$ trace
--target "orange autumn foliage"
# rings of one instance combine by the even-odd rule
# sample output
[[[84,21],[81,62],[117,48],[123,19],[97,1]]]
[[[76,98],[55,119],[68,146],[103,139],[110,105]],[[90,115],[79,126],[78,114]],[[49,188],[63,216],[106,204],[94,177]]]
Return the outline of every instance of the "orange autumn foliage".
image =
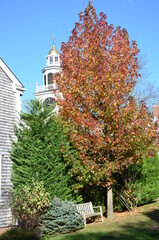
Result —
[[[98,17],[93,6],[90,2],[83,13],[79,13],[79,22],[77,22],[67,43],[63,43],[61,50],[62,74],[55,75],[59,90],[63,93],[63,98],[59,99],[61,115],[71,127],[70,130],[70,135],[73,143],[78,150],[81,158],[82,174],[82,178],[86,181],[105,186],[109,185],[113,181],[112,174],[121,171],[130,165],[141,161],[143,154],[152,154],[157,140],[156,129],[149,111],[143,101],[138,104],[133,94],[134,88],[139,77],[138,48],[135,41],[130,42],[128,34],[126,30],[119,27],[115,28],[107,23],[105,13],[100,13]]]

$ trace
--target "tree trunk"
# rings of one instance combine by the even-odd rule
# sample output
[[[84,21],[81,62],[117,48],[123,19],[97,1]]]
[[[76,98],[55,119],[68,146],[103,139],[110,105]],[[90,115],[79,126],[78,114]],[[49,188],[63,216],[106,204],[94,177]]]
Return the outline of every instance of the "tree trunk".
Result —
[[[113,197],[112,190],[112,186],[108,186],[110,187],[107,187],[107,218],[112,218],[113,216]]]

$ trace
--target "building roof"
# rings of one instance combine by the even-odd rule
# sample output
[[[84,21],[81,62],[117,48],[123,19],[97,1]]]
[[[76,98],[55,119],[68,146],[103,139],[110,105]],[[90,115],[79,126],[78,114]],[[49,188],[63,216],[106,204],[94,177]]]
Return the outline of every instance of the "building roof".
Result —
[[[19,80],[10,69],[4,61],[0,58],[0,67],[6,74],[10,79],[17,87],[21,89],[21,91],[25,91],[26,90],[23,85]]]

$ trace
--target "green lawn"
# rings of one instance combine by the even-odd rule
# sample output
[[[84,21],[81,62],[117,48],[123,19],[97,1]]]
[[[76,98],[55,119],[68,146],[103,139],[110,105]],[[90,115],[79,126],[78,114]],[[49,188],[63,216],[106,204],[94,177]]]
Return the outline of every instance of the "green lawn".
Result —
[[[53,240],[108,240],[159,240],[159,202],[158,202],[138,208],[135,212],[127,213],[115,214],[114,218],[110,220],[105,219],[103,223],[94,223],[88,224],[83,230],[70,234],[55,237],[47,238],[44,239]]]

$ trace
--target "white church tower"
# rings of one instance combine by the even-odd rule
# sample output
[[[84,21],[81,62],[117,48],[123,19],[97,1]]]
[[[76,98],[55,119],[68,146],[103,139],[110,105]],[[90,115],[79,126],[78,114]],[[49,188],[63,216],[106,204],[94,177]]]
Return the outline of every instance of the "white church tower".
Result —
[[[36,83],[36,91],[35,95],[38,100],[40,100],[44,101],[49,105],[56,101],[55,93],[58,91],[57,86],[55,81],[53,84],[52,80],[53,74],[61,71],[60,62],[60,54],[56,48],[55,49],[54,41],[55,39],[53,35],[53,46],[46,57],[46,67],[42,70],[43,76],[43,84],[42,86],[38,86]]]

